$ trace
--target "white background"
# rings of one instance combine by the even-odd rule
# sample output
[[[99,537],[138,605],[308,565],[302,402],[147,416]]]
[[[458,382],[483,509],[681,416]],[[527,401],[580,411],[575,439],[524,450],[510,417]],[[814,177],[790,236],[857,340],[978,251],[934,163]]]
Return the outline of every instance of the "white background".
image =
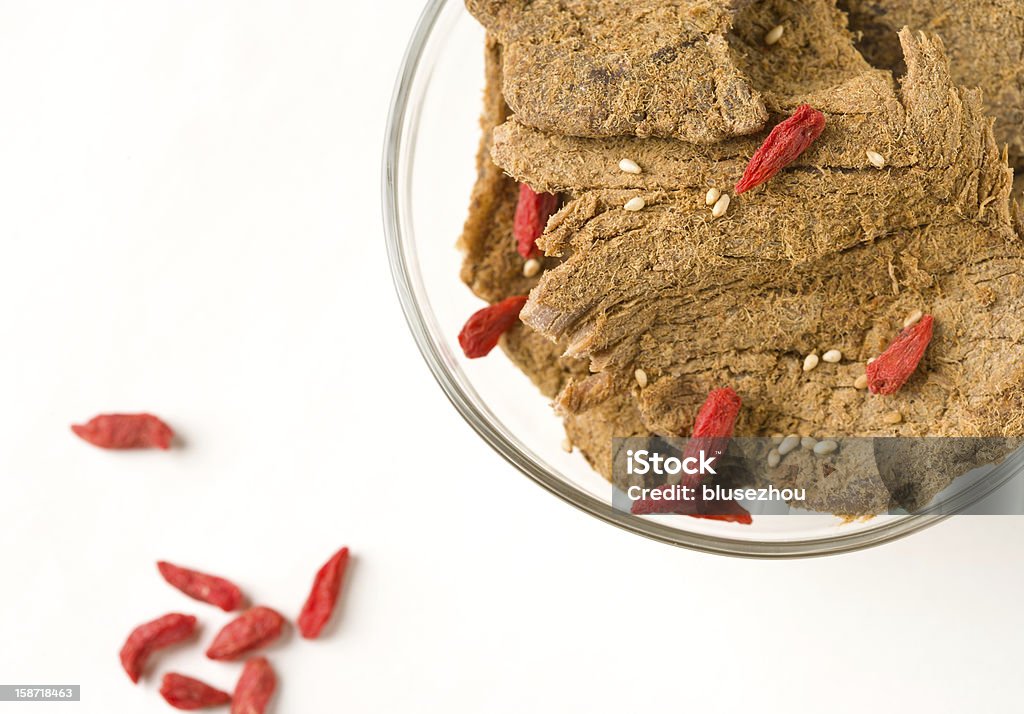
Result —
[[[153,562],[162,558],[234,577],[256,600],[295,616],[318,565],[344,543],[356,556],[340,616],[320,642],[290,638],[268,651],[282,682],[275,712],[764,711],[768,712],[973,711],[1018,710],[1024,689],[1019,656],[1024,620],[1020,519],[964,518],[872,551],[812,561],[756,562],[701,555],[643,540],[591,519],[543,492],[493,454],[450,408],[418,356],[393,296],[380,227],[378,168],[388,100],[402,51],[419,12],[419,2],[237,1],[51,2],[0,2],[0,555],[0,684],[82,684],[81,704],[0,704],[2,712],[169,712],[155,690],[160,673],[173,668],[230,689],[240,667],[207,662],[196,645],[159,656],[148,679],[133,687],[119,667],[116,651],[132,626],[171,609],[194,613],[205,623],[202,644],[228,617],[173,591],[158,578]],[[106,453],[72,437],[68,423],[112,410],[153,410],[178,429],[185,445],[169,453]]]

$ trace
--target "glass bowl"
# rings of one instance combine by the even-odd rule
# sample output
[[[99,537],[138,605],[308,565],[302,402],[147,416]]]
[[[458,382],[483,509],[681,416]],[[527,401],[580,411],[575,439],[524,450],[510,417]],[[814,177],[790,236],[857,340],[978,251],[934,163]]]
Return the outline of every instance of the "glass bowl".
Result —
[[[1023,469],[1024,453],[1018,452],[933,513],[881,515],[867,520],[851,520],[829,515],[756,515],[751,526],[677,516],[638,517],[612,508],[612,486],[590,467],[579,453],[566,453],[562,447],[564,433],[559,419],[534,385],[497,350],[487,359],[469,361],[462,356],[456,337],[466,317],[483,305],[458,278],[462,255],[454,244],[460,235],[476,173],[475,165],[483,84],[484,31],[457,0],[433,0],[427,4],[412,37],[397,80],[386,134],[383,173],[383,209],[387,244],[395,285],[408,322],[422,355],[445,394],[471,427],[508,462],[559,498],[613,525],[663,542],[707,552],[752,557],[798,557],[839,553],[884,543],[936,523],[994,491]]]

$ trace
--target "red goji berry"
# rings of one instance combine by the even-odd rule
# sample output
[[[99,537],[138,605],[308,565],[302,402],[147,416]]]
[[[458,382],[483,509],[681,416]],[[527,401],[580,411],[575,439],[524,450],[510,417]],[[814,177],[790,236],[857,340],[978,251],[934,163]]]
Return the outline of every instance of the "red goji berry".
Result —
[[[232,701],[231,714],[265,714],[266,708],[276,688],[276,676],[268,661],[262,657],[257,657],[247,661],[236,686]]]
[[[728,387],[712,390],[698,412],[692,434],[684,450],[682,460],[689,458],[700,459],[700,452],[704,451],[706,456],[719,456],[724,452],[733,433],[742,403],[741,398],[733,389]],[[662,514],[676,514],[708,519],[751,524],[753,519],[744,508],[734,501],[704,501],[699,486],[703,476],[699,474],[684,474],[680,485],[695,489],[692,501],[647,498],[634,501],[630,511],[637,515]],[[661,494],[673,488],[671,483],[654,488]]]
[[[898,391],[912,375],[917,368],[933,336],[933,317],[925,314],[920,321],[908,328],[904,329],[882,354],[867,366],[868,386],[872,394],[890,395]]]
[[[171,613],[135,628],[128,637],[120,652],[120,660],[124,669],[133,682],[137,682],[149,657],[155,650],[189,639],[196,632],[197,621],[194,616],[175,613]]]
[[[215,688],[199,680],[176,673],[166,673],[163,678],[160,693],[170,706],[183,710],[192,710],[223,705],[231,702],[232,698],[230,694]]]
[[[535,242],[542,235],[548,220],[558,207],[559,199],[557,195],[548,193],[537,193],[525,183],[521,183],[518,201],[514,218],[513,232],[517,245],[518,252],[525,260],[540,255]]]
[[[303,638],[314,639],[318,636],[332,615],[338,598],[349,556],[348,547],[343,547],[317,571],[310,594],[304,604],[297,621],[298,628]]]
[[[485,356],[496,346],[501,336],[519,321],[519,314],[528,299],[528,296],[513,296],[482,309],[473,314],[465,324],[460,333],[458,339],[466,357],[473,359]]]
[[[277,638],[281,633],[285,619],[277,612],[267,607],[257,606],[246,611],[223,627],[215,637],[206,652],[207,657],[216,660],[234,660],[250,651],[263,647]]]
[[[160,419],[150,414],[108,414],[95,417],[83,425],[74,425],[70,428],[79,437],[97,447],[108,449],[133,449],[150,448],[169,449],[174,435],[172,429]]]
[[[190,597],[216,606],[227,612],[238,609],[242,606],[244,598],[240,589],[236,585],[225,579],[178,566],[164,561],[159,561],[157,565],[160,573],[168,583]]]
[[[699,410],[695,422],[691,437],[688,441],[684,451],[684,459],[690,457],[699,457],[701,451],[711,456],[719,456],[724,452],[729,440],[732,436],[742,403],[741,398],[732,388],[727,387],[711,391]],[[701,481],[700,475],[684,475],[684,481],[689,481],[688,486]]]
[[[797,159],[821,134],[825,126],[826,120],[823,113],[805,104],[798,107],[794,114],[774,127],[760,147],[755,152],[734,190],[737,195],[766,182],[783,168]]]
[[[633,502],[631,508],[631,513],[635,515],[662,515],[666,514],[691,515],[697,513],[696,502],[679,499],[667,499],[662,495],[672,491],[674,486],[670,483],[651,488],[651,491],[660,494],[658,498],[651,497],[639,499]]]
[[[749,526],[753,522],[751,514],[745,508],[735,501],[718,499],[706,500],[702,497],[697,500],[697,513],[688,514],[692,517],[710,520],[738,523]]]

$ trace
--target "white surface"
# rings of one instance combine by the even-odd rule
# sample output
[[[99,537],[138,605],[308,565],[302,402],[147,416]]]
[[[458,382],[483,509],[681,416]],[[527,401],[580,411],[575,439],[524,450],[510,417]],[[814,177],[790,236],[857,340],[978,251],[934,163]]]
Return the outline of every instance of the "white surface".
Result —
[[[770,712],[981,711],[1018,706],[1024,687],[1018,674],[1023,590],[1020,519],[962,519],[873,551],[823,560],[773,563],[724,559],[684,552],[617,531],[558,502],[508,467],[473,435],[431,382],[401,318],[386,265],[378,209],[378,159],[393,76],[419,9],[417,2],[45,2],[0,4],[0,236],[0,325],[0,553],[0,683],[82,684],[81,704],[0,704],[3,712],[165,712],[154,677],[134,688],[117,665],[117,650],[131,626],[170,609],[196,613],[206,624],[204,642],[227,616],[177,594],[160,580],[152,563],[160,557],[235,577],[256,599],[294,616],[321,561],[343,542],[357,555],[340,621],[321,642],[289,641],[269,651],[283,684],[274,712],[766,711]],[[178,428],[188,445],[171,453],[111,454],[92,449],[72,437],[66,427],[101,410],[155,410]],[[204,661],[196,647],[156,659],[158,673],[174,668],[230,689],[239,668]]]

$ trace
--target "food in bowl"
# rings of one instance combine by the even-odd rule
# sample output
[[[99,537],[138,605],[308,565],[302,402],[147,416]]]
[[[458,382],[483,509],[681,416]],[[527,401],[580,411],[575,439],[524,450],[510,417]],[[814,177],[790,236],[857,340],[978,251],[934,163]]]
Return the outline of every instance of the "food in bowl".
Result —
[[[817,443],[839,437],[987,437],[1002,439],[1004,455],[1024,432],[1024,231],[1006,150],[994,137],[990,110],[999,113],[1001,137],[1021,136],[1005,118],[1022,108],[1011,92],[987,103],[981,91],[958,86],[941,38],[904,27],[887,39],[898,42],[905,74],[868,62],[869,52],[848,25],[848,14],[829,0],[753,2],[557,2],[553,0],[468,0],[467,7],[487,28],[486,83],[477,179],[460,245],[465,253],[461,279],[491,307],[476,316],[509,356],[556,405],[570,441],[601,474],[623,489],[636,483],[615,468],[615,438],[694,436],[802,438]],[[695,434],[697,414],[717,390],[729,388],[743,403],[728,433]],[[969,50],[970,4],[963,3],[956,50],[978,71],[1003,72],[981,47]],[[878,499],[850,500],[840,483],[841,498],[817,502],[817,508],[856,515],[878,512]],[[925,504],[962,470],[951,468],[936,477],[934,469],[913,488],[913,504]],[[990,441],[982,448],[956,452],[953,465],[968,467],[993,456]],[[1021,19],[1007,12],[1008,36],[1024,51]],[[769,474],[788,458],[779,442],[765,452]],[[524,303],[517,323],[496,305]],[[921,2],[920,26],[929,27],[928,3]]]

